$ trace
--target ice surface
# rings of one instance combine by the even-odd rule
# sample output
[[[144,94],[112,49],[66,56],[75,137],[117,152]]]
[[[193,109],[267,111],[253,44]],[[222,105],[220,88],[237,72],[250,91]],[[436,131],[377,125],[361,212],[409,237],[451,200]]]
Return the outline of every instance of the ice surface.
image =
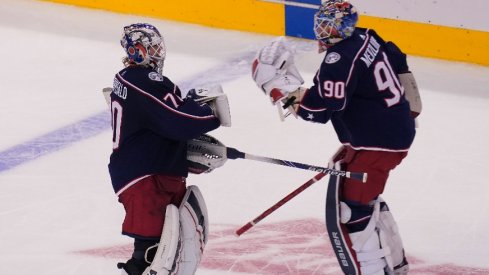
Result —
[[[183,88],[221,82],[230,100],[233,126],[216,130],[212,134],[227,145],[245,152],[323,166],[339,145],[330,125],[319,125],[293,120],[280,123],[276,111],[256,87],[250,76],[250,63],[255,51],[274,37],[217,29],[27,0],[2,0],[0,11],[2,63],[0,82],[0,187],[0,274],[120,274],[114,263],[127,259],[132,240],[119,234],[123,210],[111,188],[107,167],[111,146],[107,107],[100,91],[111,84],[113,76],[120,68],[122,52],[118,43],[122,26],[132,22],[148,21],[158,26],[165,37],[168,49],[164,72]],[[489,186],[487,182],[489,123],[489,68],[410,56],[410,64],[421,88],[424,106],[416,139],[408,157],[392,174],[384,195],[399,224],[414,274],[489,274],[487,251],[489,243]],[[211,236],[199,274],[338,274],[339,270],[327,239],[324,224],[325,179],[316,183],[261,222],[240,238],[234,237],[233,232],[315,175],[311,172],[247,160],[229,160],[224,167],[209,174],[189,177],[188,182],[201,188],[209,208]],[[321,58],[315,51],[315,42],[292,39],[298,51],[297,62],[306,82],[310,83]]]

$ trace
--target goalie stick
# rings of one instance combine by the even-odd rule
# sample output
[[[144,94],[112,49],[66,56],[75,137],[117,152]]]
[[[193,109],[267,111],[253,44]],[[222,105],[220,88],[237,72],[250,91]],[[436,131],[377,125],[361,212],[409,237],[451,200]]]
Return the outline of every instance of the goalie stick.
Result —
[[[309,170],[319,172],[325,174],[329,174],[333,176],[337,176],[349,178],[358,180],[366,183],[367,177],[367,173],[357,172],[342,171],[324,167],[317,166],[291,161],[284,160],[273,158],[244,153],[234,148],[226,147],[226,154],[228,159],[236,159],[240,158],[258,161],[291,167],[305,170]]]
[[[323,178],[323,177],[327,175],[323,173],[319,173],[308,181],[299,187],[268,209],[262,213],[254,219],[246,224],[235,231],[235,234],[239,237],[250,229],[266,217],[268,216],[287,202],[302,192],[316,182]]]
[[[106,87],[102,89],[102,92],[107,104],[109,107],[110,109],[111,104],[111,100],[110,95],[112,91],[112,88],[110,87]]]
[[[367,173],[358,172],[342,171],[324,167],[317,166],[296,162],[261,156],[245,153],[231,147],[227,147],[222,144],[217,144],[211,141],[216,139],[208,135],[204,135],[196,139],[190,140],[187,148],[188,152],[207,154],[213,154],[225,160],[230,159],[245,159],[252,160],[274,164],[296,168],[306,170],[314,171],[334,176],[345,177],[358,180],[364,182],[367,180]]]
[[[331,244],[341,268],[344,274],[351,275],[360,275],[360,268],[357,264],[356,255],[352,254],[350,247],[351,247],[351,241],[345,227],[341,224],[340,201],[340,192],[341,178],[335,176],[331,176],[328,183],[325,208],[325,218],[327,230]],[[335,167],[341,169],[340,164],[336,162]]]

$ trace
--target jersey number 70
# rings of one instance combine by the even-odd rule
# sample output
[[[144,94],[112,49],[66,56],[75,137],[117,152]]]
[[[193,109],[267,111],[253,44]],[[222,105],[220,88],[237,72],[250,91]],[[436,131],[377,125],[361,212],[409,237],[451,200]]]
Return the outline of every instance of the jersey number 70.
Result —
[[[120,103],[116,101],[112,101],[111,105],[112,123],[113,135],[112,139],[113,143],[113,150],[114,150],[118,149],[120,141],[121,131],[122,125],[122,114],[123,108],[120,104]]]

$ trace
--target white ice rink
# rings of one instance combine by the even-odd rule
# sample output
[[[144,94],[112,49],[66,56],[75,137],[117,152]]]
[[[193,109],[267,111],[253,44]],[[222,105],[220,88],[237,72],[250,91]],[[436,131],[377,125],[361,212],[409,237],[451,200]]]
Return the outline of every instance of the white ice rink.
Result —
[[[156,25],[165,37],[168,50],[164,73],[184,89],[221,82],[230,100],[233,126],[211,132],[226,145],[249,153],[323,166],[339,145],[330,124],[322,125],[291,119],[281,124],[273,107],[256,87],[250,76],[250,62],[256,50],[274,37],[270,36],[215,29],[28,0],[0,0],[0,7],[0,164],[0,275],[72,275],[120,274],[115,265],[129,256],[133,240],[120,234],[123,210],[112,190],[107,168],[111,145],[109,115],[100,89],[111,85],[114,74],[120,69],[123,52],[119,44],[122,26],[145,20]],[[489,145],[489,68],[410,56],[409,61],[421,89],[424,105],[415,142],[407,158],[392,174],[384,195],[400,227],[413,274],[489,274]],[[189,177],[188,182],[201,188],[209,209],[211,237],[198,274],[340,274],[327,237],[324,224],[326,180],[318,182],[262,221],[239,239],[232,233],[315,175],[311,172],[247,160],[228,160],[225,166],[209,174]],[[304,78],[309,85],[322,57],[315,52],[315,42],[290,39],[298,51],[296,60]]]

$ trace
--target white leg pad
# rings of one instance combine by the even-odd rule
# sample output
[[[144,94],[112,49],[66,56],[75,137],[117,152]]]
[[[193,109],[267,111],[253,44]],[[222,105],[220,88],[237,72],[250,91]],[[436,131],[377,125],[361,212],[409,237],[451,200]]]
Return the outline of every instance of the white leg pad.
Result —
[[[352,247],[355,251],[357,255],[357,259],[360,264],[362,274],[389,274],[400,275],[407,274],[409,268],[404,259],[404,251],[402,242],[397,225],[391,213],[381,197],[374,202],[374,210],[367,226],[363,231],[349,234],[352,243]],[[348,222],[351,216],[351,210],[346,203],[340,202],[342,216],[340,221],[344,223]]]
[[[203,253],[205,245],[208,239],[208,224],[207,209],[201,193],[197,186],[189,186],[179,209],[173,205],[168,205],[166,209],[165,221],[160,242],[154,259],[150,266],[144,271],[143,275],[190,275],[195,274]]]
[[[349,234],[352,244],[352,248],[355,250],[362,274],[366,274],[384,275],[384,269],[387,265],[385,258],[386,251],[382,248],[381,248],[379,236],[376,226],[379,216],[380,204],[376,202],[372,216],[366,228],[362,231]],[[352,213],[347,204],[341,203],[340,205],[342,213]],[[341,217],[342,222],[348,221],[349,217]]]
[[[180,230],[179,211],[177,207],[173,205],[168,205],[166,208],[165,219],[161,239],[156,252],[154,259],[151,264],[143,273],[143,275],[166,275],[171,274],[173,267],[176,255],[180,245]]]
[[[186,194],[179,210],[180,215],[181,237],[182,245],[178,260],[176,258],[176,267],[174,275],[186,275],[195,274],[195,273],[200,262],[206,244],[208,239],[208,222],[207,209],[202,195],[197,186],[188,186]]]
[[[378,220],[377,227],[379,230],[379,234],[381,246],[388,249],[389,253],[386,254],[386,259],[388,266],[388,270],[387,270],[389,274],[407,274],[408,269],[408,265],[406,265],[401,268],[396,268],[403,264],[405,255],[404,254],[403,244],[400,235],[397,224],[394,219],[390,211],[385,207],[384,209],[380,209],[379,222]],[[377,201],[379,203],[384,201],[379,197]]]

